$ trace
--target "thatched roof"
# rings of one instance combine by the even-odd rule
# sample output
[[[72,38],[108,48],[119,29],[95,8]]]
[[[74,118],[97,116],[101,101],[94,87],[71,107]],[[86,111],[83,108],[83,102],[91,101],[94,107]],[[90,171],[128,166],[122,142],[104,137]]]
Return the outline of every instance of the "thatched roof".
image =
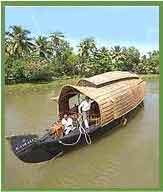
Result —
[[[96,75],[92,77],[88,78],[84,78],[80,80],[79,81],[77,84],[78,86],[82,86],[97,87],[95,88],[101,87],[114,82],[127,79],[135,79],[133,78],[137,79],[140,78],[136,74],[125,71],[114,71],[112,72],[107,72],[102,74]]]
[[[100,111],[101,120],[101,124],[102,126],[120,117],[134,108],[143,100],[144,96],[144,82],[143,80],[138,78],[138,76],[127,72],[122,72],[122,76],[120,76],[120,72],[111,72],[100,75],[97,76],[102,78],[100,79],[95,76],[87,79],[88,83],[92,83],[87,86],[85,84],[81,86],[83,80],[79,81],[79,83],[75,86],[71,85],[67,85],[62,88],[61,93],[59,99],[59,104],[62,104],[60,103],[62,99],[66,99],[64,95],[69,95],[70,97],[80,92],[81,93],[85,95],[90,97],[91,99],[95,100],[99,107]],[[109,82],[113,82],[104,86],[97,87],[95,87],[99,85],[108,83]],[[116,74],[114,78],[113,74]],[[94,84],[95,85],[91,86],[90,85]]]

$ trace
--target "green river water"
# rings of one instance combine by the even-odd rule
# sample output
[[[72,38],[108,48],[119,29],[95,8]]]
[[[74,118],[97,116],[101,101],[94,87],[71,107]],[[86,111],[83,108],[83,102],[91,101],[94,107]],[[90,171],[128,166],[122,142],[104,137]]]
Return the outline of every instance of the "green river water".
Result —
[[[78,189],[87,188],[99,189],[114,188],[154,188],[159,186],[159,80],[148,80],[146,86],[145,104],[144,108],[139,111],[133,119],[129,121],[126,127],[121,127],[115,130],[110,134],[106,133],[106,135],[94,141],[92,145],[81,146],[59,158],[47,162],[36,164],[28,164],[18,160],[11,150],[8,142],[6,139],[5,148],[5,189],[61,189],[69,189],[74,188]],[[13,91],[13,92],[6,89],[5,106],[5,135],[12,135],[33,133],[40,134],[55,120],[57,112],[57,106],[55,102],[50,100],[51,96],[57,95],[60,89],[60,85],[54,88],[50,87],[46,89],[19,91],[19,89]]]

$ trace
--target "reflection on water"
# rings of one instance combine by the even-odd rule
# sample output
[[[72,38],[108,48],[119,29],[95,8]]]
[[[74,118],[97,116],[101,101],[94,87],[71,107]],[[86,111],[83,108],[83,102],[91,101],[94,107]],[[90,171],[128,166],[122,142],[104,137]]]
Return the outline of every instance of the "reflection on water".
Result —
[[[5,143],[5,188],[10,189],[23,189],[36,188],[40,189],[71,188],[88,188],[135,187],[141,188],[146,187],[159,187],[159,81],[148,81],[146,85],[145,107],[131,120],[125,128],[120,128],[95,141],[92,145],[80,147],[55,160],[50,161],[38,164],[26,164],[16,158],[10,149],[8,142]],[[59,89],[58,89],[40,92],[29,92],[25,94],[18,93],[12,94],[6,93],[5,129],[6,135],[28,133],[39,133],[55,120],[56,116],[57,107],[55,102],[50,100],[50,98],[54,91],[57,96]]]

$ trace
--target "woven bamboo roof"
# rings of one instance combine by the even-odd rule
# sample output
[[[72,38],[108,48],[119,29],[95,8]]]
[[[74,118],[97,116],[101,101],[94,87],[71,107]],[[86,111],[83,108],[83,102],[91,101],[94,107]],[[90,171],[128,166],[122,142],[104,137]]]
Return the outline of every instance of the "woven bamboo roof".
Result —
[[[137,79],[139,78],[138,75],[125,71],[115,71],[111,72],[107,72],[102,74],[96,75],[92,77],[88,78],[84,78],[80,80],[79,81],[77,84],[79,86],[83,86],[96,87],[98,87],[96,88],[101,87],[114,82],[117,81],[127,79],[132,79],[136,78]]]

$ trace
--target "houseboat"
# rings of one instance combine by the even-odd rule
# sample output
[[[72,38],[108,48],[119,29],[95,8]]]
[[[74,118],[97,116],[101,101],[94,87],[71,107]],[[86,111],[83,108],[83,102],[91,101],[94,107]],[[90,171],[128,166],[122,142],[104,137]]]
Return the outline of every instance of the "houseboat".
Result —
[[[21,160],[25,162],[32,163],[37,163],[47,161],[60,155],[72,148],[76,145],[83,144],[91,144],[97,134],[101,132],[105,133],[107,131],[111,129],[118,124],[124,125],[128,122],[129,116],[134,110],[143,105],[144,95],[145,82],[136,74],[124,71],[115,71],[101,74],[88,78],[84,78],[78,81],[76,85],[66,85],[62,87],[59,96],[54,100],[57,100],[58,108],[58,122],[62,120],[65,114],[68,114],[68,116],[72,116],[72,118],[76,123],[71,131],[67,134],[64,133],[64,128],[60,129],[59,135],[51,129],[47,131],[44,135],[40,137],[36,135],[26,135],[12,136],[9,140],[13,151],[16,156]],[[92,102],[89,112],[89,128],[86,129],[84,124],[82,115],[79,112],[79,106],[85,96],[89,98]],[[54,125],[55,128],[55,122]]]

